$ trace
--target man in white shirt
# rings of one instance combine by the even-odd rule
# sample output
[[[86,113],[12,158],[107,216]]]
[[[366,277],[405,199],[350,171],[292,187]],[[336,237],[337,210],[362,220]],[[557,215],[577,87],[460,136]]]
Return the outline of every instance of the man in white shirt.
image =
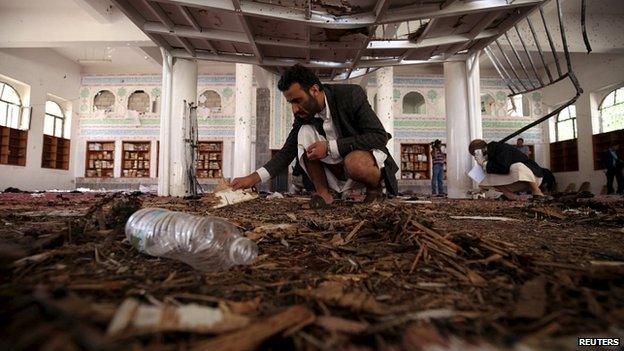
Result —
[[[292,107],[295,118],[292,129],[282,149],[265,165],[248,176],[234,179],[231,184],[234,189],[248,188],[260,182],[265,182],[285,168],[297,157],[302,167],[314,184],[316,191],[311,201],[311,207],[324,207],[332,203],[333,199],[330,189],[340,192],[350,189],[359,184],[365,185],[367,192],[366,202],[382,199],[382,179],[389,194],[397,194],[397,185],[395,174],[398,168],[385,146],[391,136],[386,132],[367,100],[363,89],[356,85],[323,85],[311,71],[301,65],[295,65],[287,70],[280,80],[278,87]]]

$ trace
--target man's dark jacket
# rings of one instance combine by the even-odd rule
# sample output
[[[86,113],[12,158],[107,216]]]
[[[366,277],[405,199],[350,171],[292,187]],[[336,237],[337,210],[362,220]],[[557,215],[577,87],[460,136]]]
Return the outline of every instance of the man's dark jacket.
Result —
[[[623,161],[619,159],[619,157],[614,156],[610,149],[606,149],[608,150],[603,151],[600,156],[600,160],[602,163],[603,167],[607,169],[608,170],[616,170],[623,167],[624,166],[624,162],[621,162]]]
[[[392,136],[385,131],[380,121],[368,102],[365,92],[359,85],[341,84],[323,85],[323,89],[331,114],[332,121],[336,135],[339,154],[343,158],[353,150],[369,150],[377,149],[383,151],[387,156],[382,174],[388,193],[396,195],[398,191],[398,186],[395,174],[398,170],[398,166],[390,155],[385,145]],[[283,147],[264,167],[269,173],[273,177],[288,166],[297,155],[298,141],[298,132],[302,125],[309,124],[313,125],[320,134],[326,136],[323,127],[323,120],[316,118],[305,120],[296,116],[292,128]]]
[[[510,170],[510,166],[514,163],[520,162],[526,165],[536,177],[543,177],[543,172],[541,167],[534,161],[514,146],[505,143],[491,142],[487,146],[487,153],[488,159],[486,168],[486,172],[492,174],[509,174]]]

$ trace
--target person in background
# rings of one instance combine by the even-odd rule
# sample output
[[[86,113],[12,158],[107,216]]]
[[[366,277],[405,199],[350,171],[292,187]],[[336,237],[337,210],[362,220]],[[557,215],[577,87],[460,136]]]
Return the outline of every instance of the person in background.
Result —
[[[618,184],[617,189],[617,194],[624,194],[624,188],[622,171],[624,167],[624,162],[618,155],[619,145],[610,146],[607,150],[604,150],[601,155],[601,160],[603,165],[606,169],[607,185],[607,194],[614,194],[613,182],[614,177]]]
[[[516,148],[523,153],[528,157],[530,157],[530,150],[528,146],[526,145],[524,145],[524,139],[522,138],[518,138],[516,142]]]
[[[487,143],[483,140],[479,139],[475,139],[469,145],[469,152],[474,157],[478,164],[482,166],[486,173],[486,178],[478,185],[483,188],[493,188],[498,191],[503,193],[505,197],[511,200],[518,200],[517,192],[530,191],[535,199],[542,199],[545,197],[539,187],[542,181],[543,174],[543,170],[535,161],[531,160],[523,153],[515,147],[506,143],[494,142]]]
[[[441,141],[436,139],[432,144],[431,156],[432,158],[432,177],[431,181],[432,195],[435,196],[443,196],[444,194],[443,186],[444,170],[444,166],[446,159],[446,155],[441,149]]]

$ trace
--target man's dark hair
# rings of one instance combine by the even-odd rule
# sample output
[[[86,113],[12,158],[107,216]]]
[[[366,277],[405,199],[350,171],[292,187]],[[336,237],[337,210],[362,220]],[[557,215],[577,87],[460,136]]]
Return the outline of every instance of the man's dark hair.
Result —
[[[524,142],[524,139],[523,138],[519,138],[516,140]]]
[[[281,77],[278,83],[278,89],[283,92],[289,89],[291,85],[295,83],[299,83],[303,89],[307,92],[314,84],[318,85],[320,91],[323,91],[323,86],[318,78],[312,71],[305,67],[299,64],[297,64],[287,69]]]

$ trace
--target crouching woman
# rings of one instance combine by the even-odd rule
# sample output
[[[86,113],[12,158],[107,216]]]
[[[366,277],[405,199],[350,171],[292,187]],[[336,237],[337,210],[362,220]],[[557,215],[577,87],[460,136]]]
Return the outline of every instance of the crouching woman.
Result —
[[[517,192],[526,192],[530,191],[534,197],[542,198],[544,196],[539,187],[541,183],[543,175],[542,168],[534,161],[530,159],[523,153],[515,147],[506,143],[494,142],[487,143],[483,140],[477,139],[471,142],[469,146],[469,152],[483,168],[487,174],[479,186],[486,189],[492,188],[503,193],[505,197],[511,200],[518,200]]]

